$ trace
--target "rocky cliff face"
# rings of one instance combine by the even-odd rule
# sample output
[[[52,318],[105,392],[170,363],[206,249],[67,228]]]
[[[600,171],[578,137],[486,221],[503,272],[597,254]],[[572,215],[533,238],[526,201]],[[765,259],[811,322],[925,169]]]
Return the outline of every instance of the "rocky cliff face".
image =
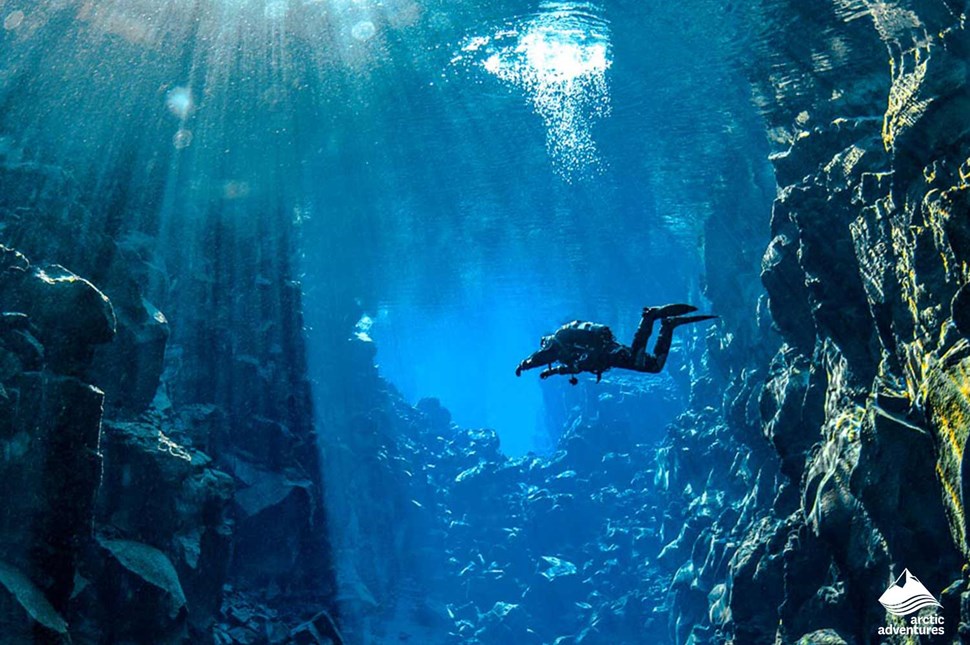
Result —
[[[749,361],[749,371],[736,376],[724,402],[724,426],[701,429],[706,444],[727,442],[737,455],[729,471],[712,469],[707,487],[728,492],[742,480],[749,492],[735,512],[721,511],[680,570],[696,572],[713,558],[721,563],[713,577],[691,574],[692,596],[674,602],[674,621],[741,642],[869,642],[888,618],[876,601],[905,567],[919,572],[925,585],[942,600],[949,641],[967,637],[967,581],[961,568],[967,557],[962,463],[967,424],[967,243],[966,171],[968,144],[965,7],[954,3],[835,3],[809,6],[778,3],[769,8],[798,17],[801,37],[769,39],[767,57],[776,72],[754,69],[755,87],[777,150],[771,157],[779,187],[761,272],[769,311],[783,341],[771,361]],[[666,466],[676,491],[696,481],[673,461]],[[668,440],[671,451],[690,447],[690,440],[677,428]],[[888,52],[888,64],[874,52]]]
[[[338,636],[326,613],[307,624],[300,623],[331,607],[327,541],[302,342],[298,288],[288,277],[287,255],[276,256],[275,266],[247,264],[240,275],[215,275],[178,264],[185,255],[164,248],[150,231],[113,228],[111,214],[91,212],[74,180],[58,168],[9,160],[0,167],[0,243],[0,293],[0,427],[3,510],[0,514],[0,625],[5,642],[174,643],[209,641],[251,643]],[[256,284],[261,297],[227,302],[216,298],[233,279]]]

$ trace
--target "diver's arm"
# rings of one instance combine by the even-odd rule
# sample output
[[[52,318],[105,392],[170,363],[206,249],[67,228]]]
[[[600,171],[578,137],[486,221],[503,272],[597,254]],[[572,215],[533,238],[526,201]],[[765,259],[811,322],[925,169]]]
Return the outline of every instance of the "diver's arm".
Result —
[[[584,371],[576,366],[563,364],[554,367],[550,367],[544,370],[540,374],[540,378],[545,379],[555,375],[566,375],[577,374]]]
[[[522,371],[532,369],[546,365],[550,365],[559,359],[559,345],[551,344],[535,352],[527,358],[520,362],[516,369],[516,375],[520,376]]]

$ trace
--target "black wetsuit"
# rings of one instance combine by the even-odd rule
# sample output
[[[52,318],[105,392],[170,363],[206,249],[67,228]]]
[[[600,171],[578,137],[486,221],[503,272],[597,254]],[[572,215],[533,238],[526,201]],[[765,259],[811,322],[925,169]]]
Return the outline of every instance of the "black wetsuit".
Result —
[[[673,329],[681,324],[710,319],[716,316],[677,317],[663,315],[667,313],[686,313],[697,310],[689,305],[668,305],[656,308],[645,308],[640,322],[629,347],[618,343],[609,327],[597,323],[574,321],[561,326],[555,333],[542,339],[542,347],[520,363],[516,370],[518,376],[524,370],[547,366],[539,375],[543,379],[555,375],[573,375],[583,372],[594,373],[599,381],[604,372],[613,368],[619,368],[648,373],[658,373],[663,369],[672,344]],[[648,353],[646,349],[655,322],[659,317],[662,321],[660,333],[652,353]],[[570,382],[577,382],[574,376]]]

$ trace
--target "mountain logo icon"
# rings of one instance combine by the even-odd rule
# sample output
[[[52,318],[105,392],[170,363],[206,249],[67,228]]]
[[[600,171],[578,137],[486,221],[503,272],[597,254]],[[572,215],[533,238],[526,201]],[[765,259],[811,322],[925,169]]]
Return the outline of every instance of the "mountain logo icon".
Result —
[[[929,592],[921,582],[906,569],[895,581],[880,597],[879,601],[890,614],[897,616],[905,616],[924,608],[934,606],[938,607],[942,606]]]

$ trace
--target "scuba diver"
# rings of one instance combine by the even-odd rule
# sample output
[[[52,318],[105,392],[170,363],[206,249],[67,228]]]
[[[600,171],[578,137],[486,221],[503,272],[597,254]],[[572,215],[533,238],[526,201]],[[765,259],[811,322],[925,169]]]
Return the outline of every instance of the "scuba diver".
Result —
[[[673,330],[680,325],[718,318],[713,315],[684,316],[698,309],[688,304],[672,304],[658,307],[645,307],[630,347],[617,343],[609,326],[590,322],[574,321],[561,326],[554,334],[542,337],[541,348],[520,363],[516,369],[516,376],[521,376],[522,371],[547,366],[540,374],[541,380],[556,375],[571,375],[569,382],[575,386],[578,382],[575,374],[586,372],[595,374],[599,383],[604,372],[614,368],[627,369],[640,372],[657,373],[662,370],[671,346]],[[656,319],[661,319],[661,329],[652,354],[647,352],[646,347]],[[557,361],[560,365],[552,366]]]

